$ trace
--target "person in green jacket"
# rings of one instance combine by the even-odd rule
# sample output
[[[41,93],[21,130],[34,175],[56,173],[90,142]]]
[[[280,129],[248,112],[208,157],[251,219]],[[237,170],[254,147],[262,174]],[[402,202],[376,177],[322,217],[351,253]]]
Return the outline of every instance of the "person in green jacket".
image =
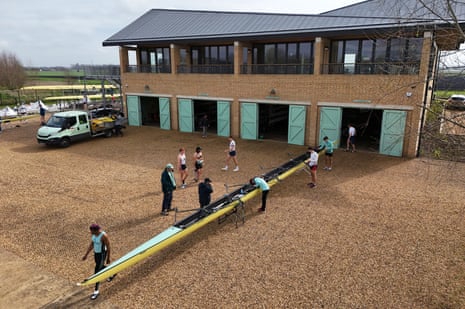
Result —
[[[173,210],[171,206],[173,196],[173,192],[176,188],[176,183],[174,175],[174,166],[170,163],[166,165],[166,166],[161,176],[161,182],[163,194],[162,211],[160,215],[167,216],[169,211]]]

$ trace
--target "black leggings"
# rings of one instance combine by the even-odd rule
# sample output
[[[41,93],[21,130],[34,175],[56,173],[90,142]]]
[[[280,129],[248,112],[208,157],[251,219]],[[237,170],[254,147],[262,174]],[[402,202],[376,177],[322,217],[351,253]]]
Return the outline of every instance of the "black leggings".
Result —
[[[95,253],[94,251],[95,269],[95,273],[96,273],[105,268],[106,252],[107,251],[103,251],[100,253]],[[99,288],[99,282],[97,282],[95,286],[95,287],[96,292]]]

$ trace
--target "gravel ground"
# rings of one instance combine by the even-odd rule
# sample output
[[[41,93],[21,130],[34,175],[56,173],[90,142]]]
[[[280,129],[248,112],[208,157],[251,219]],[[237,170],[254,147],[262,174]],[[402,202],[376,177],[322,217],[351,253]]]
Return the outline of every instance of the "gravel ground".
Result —
[[[150,127],[128,127],[123,138],[99,138],[75,144],[66,149],[50,148],[36,144],[37,118],[15,126],[11,124],[0,135],[2,171],[1,186],[0,256],[3,261],[6,256],[33,265],[37,273],[51,274],[57,279],[45,289],[50,295],[47,302],[33,295],[44,293],[44,285],[30,285],[18,308],[96,307],[107,308],[459,308],[465,307],[464,234],[465,164],[419,159],[401,159],[365,152],[348,153],[336,150],[333,172],[324,171],[321,157],[317,189],[308,189],[309,176],[304,172],[298,172],[272,188],[266,215],[257,213],[259,198],[246,204],[246,220],[236,228],[233,220],[210,224],[198,232],[119,274],[113,282],[102,284],[100,298],[92,303],[88,298],[92,289],[72,286],[93,273],[93,259],[81,260],[90,240],[88,225],[97,221],[109,235],[112,245],[112,258],[116,259],[173,224],[175,216],[161,217],[160,173],[167,162],[175,163],[178,149],[185,146],[189,158],[198,144],[202,147],[206,158],[204,175],[213,179],[214,199],[225,194],[225,184],[241,183],[304,152],[305,147],[276,142],[237,140],[240,172],[221,172],[228,143],[226,138],[166,131]],[[196,185],[175,191],[173,206],[184,211],[198,206]],[[0,287],[0,306],[15,304],[14,293]],[[31,272],[30,268],[18,267],[12,275],[16,286],[21,286],[23,275]],[[194,172],[190,163],[190,180]]]

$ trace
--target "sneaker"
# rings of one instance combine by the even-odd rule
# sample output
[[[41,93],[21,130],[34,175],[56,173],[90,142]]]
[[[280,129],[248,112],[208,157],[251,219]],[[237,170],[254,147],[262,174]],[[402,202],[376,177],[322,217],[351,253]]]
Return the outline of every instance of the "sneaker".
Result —
[[[235,172],[239,171],[239,167],[237,166],[232,170]]]
[[[311,188],[316,188],[316,184],[312,183],[310,183],[309,186]]]
[[[94,291],[92,295],[91,293],[90,299],[93,300],[97,299],[97,298],[99,295],[99,291]]]
[[[222,168],[223,171],[227,171],[228,170],[228,166],[226,166]]]
[[[182,189],[186,188],[186,184],[182,184],[181,187]]]
[[[327,170],[330,171],[333,169],[330,167],[328,167]]]
[[[113,275],[108,278],[107,277],[107,282],[111,282],[116,276],[118,274],[115,274]]]
[[[168,216],[168,212],[165,210],[161,212],[161,215],[164,216]]]
[[[324,170],[328,170],[329,168],[325,166],[324,169]]]
[[[258,207],[258,212],[260,213],[264,213],[267,211],[265,210],[260,207],[259,209]]]

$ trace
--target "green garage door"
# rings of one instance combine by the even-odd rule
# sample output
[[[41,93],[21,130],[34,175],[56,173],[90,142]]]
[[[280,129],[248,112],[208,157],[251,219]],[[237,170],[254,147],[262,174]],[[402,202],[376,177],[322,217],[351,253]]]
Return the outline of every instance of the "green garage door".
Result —
[[[159,103],[160,123],[160,128],[162,129],[169,130],[171,129],[170,112],[170,102],[169,98],[164,98],[160,97],[159,99]]]
[[[340,137],[342,117],[342,108],[336,107],[321,107],[320,110],[320,123],[319,138],[319,142],[323,141],[323,137],[328,136],[329,141],[334,141],[334,148],[338,148],[340,144]]]
[[[383,112],[382,126],[380,142],[380,153],[382,154],[394,156],[402,156],[404,137],[405,125],[407,112],[403,111],[385,110]]]
[[[141,124],[141,117],[140,106],[139,97],[137,96],[128,95],[127,98],[128,119],[128,125],[133,126],[140,126]]]
[[[305,131],[306,111],[306,107],[297,105],[290,105],[289,107],[288,142],[289,144],[304,145],[305,139]]]
[[[241,103],[241,139],[247,139],[256,140],[258,136],[258,104],[254,103]]]
[[[218,136],[222,136],[229,137],[230,135],[230,102],[226,101],[218,101],[217,104],[217,134]]]
[[[179,125],[179,130],[182,132],[193,132],[194,125],[193,108],[193,103],[191,99],[179,99],[178,102]]]

